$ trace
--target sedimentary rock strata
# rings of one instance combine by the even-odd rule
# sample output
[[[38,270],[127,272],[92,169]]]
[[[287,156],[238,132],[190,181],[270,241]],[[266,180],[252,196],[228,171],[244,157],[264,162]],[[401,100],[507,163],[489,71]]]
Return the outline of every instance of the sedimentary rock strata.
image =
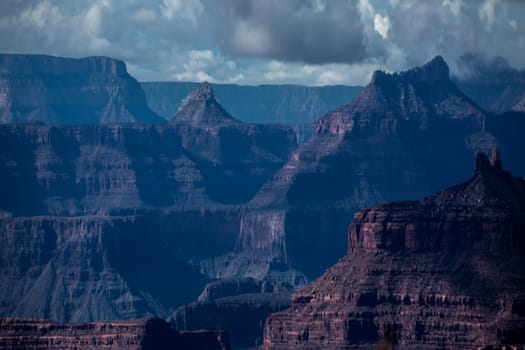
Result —
[[[108,321],[83,324],[62,324],[44,320],[9,318],[0,319],[0,349],[7,350],[16,350],[20,349],[33,350],[71,350],[75,349],[118,350],[152,350],[191,349],[229,350],[228,334],[222,330],[206,330],[178,332],[172,329],[166,321],[159,319],[144,319],[128,321]]]
[[[499,158],[496,153],[492,165],[484,154],[477,154],[475,175],[468,181],[421,200],[393,202],[364,209],[356,214],[348,235],[348,253],[322,276],[293,296],[291,309],[270,316],[266,323],[263,349],[359,349],[396,344],[401,349],[428,349],[443,348],[466,349],[489,347],[499,348],[505,345],[523,348],[525,340],[525,181],[502,170]]]

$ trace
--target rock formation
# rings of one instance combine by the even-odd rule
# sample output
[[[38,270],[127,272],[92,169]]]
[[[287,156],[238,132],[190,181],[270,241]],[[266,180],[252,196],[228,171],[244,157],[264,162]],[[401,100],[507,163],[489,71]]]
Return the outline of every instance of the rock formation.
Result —
[[[85,324],[61,324],[43,320],[8,318],[0,319],[0,349],[7,350],[16,350],[20,349],[33,350],[71,350],[75,349],[118,350],[168,350],[177,349],[198,350],[202,349],[219,350],[229,350],[228,334],[222,330],[202,330],[190,332],[179,332],[172,329],[168,323],[160,319],[144,319],[129,321],[110,321]]]
[[[359,86],[323,86],[319,87],[291,85],[273,85],[247,86],[228,84],[210,84],[224,108],[241,120],[246,122],[259,123],[281,123],[290,125],[301,124],[310,124],[319,116],[348,102],[363,89]],[[192,91],[198,87],[198,83],[180,82],[141,82],[150,108],[166,119],[171,118],[177,111],[183,99]]]
[[[149,316],[169,317],[174,309],[197,298],[208,278],[199,271],[198,262],[233,251],[237,239],[243,202],[252,197],[263,183],[288,159],[288,153],[296,147],[295,137],[291,128],[278,126],[255,126],[239,122],[223,115],[210,115],[209,128],[189,120],[171,125],[122,124],[79,126],[51,126],[36,122],[0,126],[0,311],[0,315],[47,318],[63,322],[83,322],[106,319],[127,319]],[[222,131],[236,135],[230,139],[246,142],[248,149],[233,152],[222,136]],[[210,111],[198,109],[199,104],[210,102],[198,90],[192,97],[195,104],[195,114],[204,119]],[[213,139],[216,132],[220,132],[217,143],[198,142],[191,144],[182,141],[194,138]],[[221,117],[229,124],[226,131],[218,127]],[[227,114],[216,102],[215,107]],[[187,105],[184,111],[191,112]]]
[[[0,164],[0,207],[17,215],[76,215],[95,214],[99,212],[132,208],[202,205],[206,203],[242,203],[250,199],[264,182],[288,159],[288,155],[295,147],[295,137],[290,127],[247,124],[235,121],[215,102],[212,106],[218,110],[200,108],[208,103],[205,95],[199,95],[199,89],[191,96],[193,104],[184,106],[180,113],[195,113],[196,118],[211,118],[199,121],[181,120],[173,125],[153,126],[137,124],[125,125],[53,127],[36,123],[0,125],[0,153],[3,160]],[[218,127],[222,119],[227,127]]]
[[[424,349],[449,348],[460,349],[513,347],[524,348],[525,339],[525,181],[502,170],[499,154],[494,153],[492,165],[484,153],[476,153],[475,174],[470,180],[421,200],[392,202],[364,209],[356,214],[348,234],[348,253],[322,276],[292,296],[292,305],[290,309],[272,315],[267,319],[263,349],[363,349],[386,344],[389,339],[403,349]]]
[[[150,316],[169,317],[170,311],[181,305],[196,299],[205,284],[205,279],[196,268],[185,263],[174,246],[177,239],[171,238],[171,245],[156,232],[154,224],[138,217],[86,217],[55,217],[11,218],[0,220],[0,314],[21,317],[43,318],[66,322],[86,322],[94,320],[121,319],[130,319]],[[170,226],[171,235],[177,235],[177,230]],[[179,241],[179,249],[184,248]]]
[[[376,71],[370,84],[350,103],[320,117],[315,124],[313,137],[292,154],[291,159],[261,189],[249,204],[250,209],[242,216],[240,236],[233,254],[205,262],[202,267],[211,276],[220,277],[245,276],[278,279],[300,286],[308,279],[319,276],[344,253],[346,239],[342,233],[351,221],[352,214],[365,206],[390,200],[417,198],[452,184],[470,172],[467,163],[472,150],[489,150],[505,140],[498,139],[485,128],[486,114],[450,81],[448,67],[440,56],[423,66],[401,73],[390,74]],[[514,126],[502,125],[507,130]]]
[[[232,117],[216,99],[213,91],[208,83],[203,83],[183,101],[179,109],[170,121],[170,125],[176,130],[181,137],[183,147],[193,153],[211,162],[213,166],[209,170],[213,176],[208,187],[212,194],[221,198],[230,197],[232,202],[247,202],[273,172],[277,171],[282,164],[282,160],[287,158],[296,139],[294,133],[289,127],[282,125],[268,125],[244,123]],[[227,183],[234,183],[235,187],[227,187]],[[214,164],[221,164],[223,168],[218,168]],[[261,171],[263,167],[270,171]]]
[[[5,123],[15,122],[17,123],[38,120],[48,124],[62,125],[67,124],[95,124],[128,122],[163,123],[164,119],[148,108],[143,90],[137,81],[127,73],[125,62],[106,57],[92,57],[77,59],[37,55],[0,54],[0,122]]]
[[[244,122],[259,123],[281,123],[291,126],[296,133],[298,143],[302,145],[312,134],[312,122],[319,116],[346,103],[356,96],[363,88],[359,86],[324,86],[320,87],[289,85],[274,85],[246,86],[227,84],[211,84],[221,104],[231,113]],[[145,92],[149,107],[157,113],[167,119],[172,117],[177,111],[184,97],[197,87],[199,83],[179,82],[142,82],[141,85]]]
[[[193,330],[203,328],[213,328],[222,327],[228,330],[231,337],[231,344],[233,348],[251,348],[262,344],[263,329],[264,321],[269,314],[285,309],[290,306],[290,288],[285,286],[275,286],[249,278],[242,279],[225,279],[209,283],[199,297],[197,301],[178,308],[174,313],[171,321],[174,328],[180,330]]]

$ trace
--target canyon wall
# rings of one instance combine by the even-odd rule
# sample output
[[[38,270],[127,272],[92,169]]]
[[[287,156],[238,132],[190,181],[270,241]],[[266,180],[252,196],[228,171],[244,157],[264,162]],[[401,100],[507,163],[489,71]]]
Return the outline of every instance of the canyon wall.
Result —
[[[485,154],[477,153],[475,175],[468,181],[418,201],[404,201],[387,203],[361,210],[355,216],[348,234],[348,253],[324,274],[292,297],[291,309],[271,315],[266,322],[263,349],[362,349],[374,347],[383,348],[424,349],[447,348],[461,349],[484,348],[522,348],[525,344],[525,283],[525,180],[512,176],[501,168],[501,161],[496,153],[492,165]]]
[[[125,62],[107,57],[90,57],[78,59],[38,55],[0,54],[0,123],[18,123],[36,120],[49,124],[61,125],[68,124],[96,124],[121,122],[164,123],[164,119],[148,108],[143,90],[137,81],[127,73]]]

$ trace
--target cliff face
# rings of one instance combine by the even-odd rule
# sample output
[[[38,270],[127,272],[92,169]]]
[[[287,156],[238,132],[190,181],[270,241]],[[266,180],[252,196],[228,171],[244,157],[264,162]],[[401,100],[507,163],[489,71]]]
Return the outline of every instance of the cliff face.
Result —
[[[193,104],[187,105],[181,111],[198,117],[202,121],[182,120],[171,125],[151,126],[136,124],[125,125],[52,127],[37,123],[0,125],[0,153],[3,160],[0,164],[0,208],[18,215],[84,215],[133,208],[180,206],[200,206],[211,203],[241,203],[250,199],[264,182],[288,159],[288,154],[296,147],[295,136],[289,127],[268,125],[262,126],[234,121],[216,101],[213,106],[220,111],[220,116],[214,109],[208,109],[206,97],[197,93],[192,96]]]
[[[59,350],[81,349],[143,350],[193,349],[228,350],[229,346],[228,336],[226,332],[221,330],[205,330],[189,332],[179,332],[171,329],[168,323],[160,319],[145,319],[130,321],[113,321],[84,324],[60,324],[43,320],[7,318],[0,320],[0,348],[7,350],[23,349],[30,350],[44,350],[48,349]]]
[[[240,279],[225,279],[209,283],[199,297],[197,301],[180,307],[173,313],[171,321],[174,328],[180,330],[189,330],[203,328],[213,328],[222,327],[228,330],[231,336],[231,347],[241,349],[255,347],[262,344],[263,329],[264,321],[269,314],[290,307],[290,290],[283,286],[274,286],[268,283],[248,278]]]
[[[211,84],[217,98],[227,110],[242,121],[260,123],[309,124],[322,114],[347,103],[361,91],[363,87],[335,86],[314,87],[291,85],[274,85],[246,86],[223,84]],[[172,82],[141,82],[150,108],[166,119],[171,118],[177,111],[181,103],[186,96],[198,87],[198,83]]]
[[[155,206],[165,206],[183,201],[203,202],[207,196],[198,164],[187,155],[180,144],[180,138],[174,131],[161,127],[134,125],[55,127],[33,123],[16,125],[0,125],[3,160],[0,185],[2,196],[0,207],[17,215],[81,215],[102,213],[119,209]]]
[[[376,72],[370,84],[351,103],[324,115],[316,121],[312,138],[293,153],[290,160],[260,190],[249,205],[252,210],[246,212],[241,221],[241,231],[235,255],[211,262],[203,267],[212,275],[216,272],[228,276],[241,275],[261,278],[277,273],[293,284],[302,284],[301,272],[311,279],[318,276],[344,254],[346,238],[341,233],[347,228],[353,213],[368,205],[396,199],[414,199],[450,185],[469,174],[468,160],[473,149],[487,150],[507,142],[506,138],[498,139],[485,126],[486,114],[449,80],[448,67],[442,58],[438,57],[422,67],[396,74]],[[508,130],[513,125],[505,124],[502,128]]]
[[[0,315],[48,318],[63,322],[134,318],[153,315],[167,317],[178,306],[196,299],[206,280],[197,267],[199,262],[234,250],[240,223],[241,204],[253,196],[261,185],[288,159],[288,154],[296,146],[293,131],[288,127],[257,126],[229,120],[234,118],[214,114],[198,107],[208,101],[198,91],[193,96],[195,112],[209,127],[190,119],[169,125],[117,124],[98,126],[50,126],[38,123],[0,125],[0,276]],[[227,145],[228,139],[245,141],[248,149],[235,150],[239,145]],[[222,119],[236,138],[222,137]],[[215,107],[225,113],[217,102]]]
[[[468,349],[507,345],[523,347],[525,343],[525,263],[525,182],[503,171],[498,156],[492,165],[484,154],[477,154],[475,174],[469,181],[418,201],[392,202],[362,210],[356,214],[348,235],[348,254],[318,279],[293,296],[291,308],[267,318],[263,349],[360,349],[396,345],[403,349],[428,349],[443,348]]]
[[[1,296],[0,314],[43,318],[71,322],[85,322],[93,320],[118,319],[129,319],[148,316],[168,317],[171,309],[195,299],[204,285],[205,279],[198,270],[181,261],[176,255],[176,250],[169,247],[152,228],[151,223],[136,217],[87,217],[70,218],[44,217],[4,219],[0,221],[0,238]]]
[[[214,164],[222,164],[222,170],[214,166],[210,171],[213,175],[213,180],[209,182],[209,188],[216,196],[229,196],[239,202],[247,202],[270,175],[280,168],[282,161],[287,159],[296,142],[295,134],[291,128],[283,125],[261,125],[245,123],[233,118],[216,99],[213,91],[208,83],[203,83],[183,101],[179,109],[169,123],[181,136],[181,141],[184,148]],[[223,181],[231,181],[235,183],[235,187],[225,187]],[[248,196],[242,193],[242,189],[250,189],[254,191]]]
[[[163,123],[164,119],[152,111],[147,107],[145,95],[138,82],[128,74],[124,62],[106,57],[92,57],[75,59],[37,55],[22,55],[0,54],[0,122],[5,123],[39,120],[48,124],[97,124],[123,122]]]

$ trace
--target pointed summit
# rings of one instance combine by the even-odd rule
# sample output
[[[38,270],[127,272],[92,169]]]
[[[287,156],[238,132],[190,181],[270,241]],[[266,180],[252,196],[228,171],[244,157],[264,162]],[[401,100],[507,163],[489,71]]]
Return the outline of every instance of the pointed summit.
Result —
[[[387,73],[383,71],[375,71],[371,81],[360,94],[348,104],[326,114],[315,122],[315,133],[320,134],[326,133],[340,135],[351,132],[384,134],[395,134],[400,121],[412,121],[419,124],[417,128],[426,129],[435,121],[450,119],[464,119],[469,118],[473,120],[473,125],[480,126],[484,112],[472,101],[459,90],[450,79],[448,65],[441,56],[437,56],[423,66],[397,73]]]
[[[371,83],[374,84],[380,84],[384,82],[393,82],[398,81],[414,83],[419,82],[431,82],[448,81],[450,78],[450,74],[448,65],[442,57],[438,55],[422,66],[413,68],[404,72],[394,73],[390,74],[380,70],[374,72]]]
[[[204,100],[208,101],[209,100],[215,100],[214,92],[209,83],[209,82],[205,81],[200,84],[187,98]]]
[[[513,177],[511,173],[502,169],[502,162],[498,150],[492,151],[492,157],[491,161],[486,153],[480,152],[474,153],[475,172],[473,177],[465,183],[443,191],[426,200],[436,203],[438,207],[446,208],[455,205],[461,205],[466,211],[470,208],[488,207],[488,206],[500,208],[525,208],[525,180]]]
[[[410,70],[406,73],[413,79],[423,81],[438,81],[442,80],[447,81],[449,80],[450,76],[449,68],[443,57],[438,55],[430,61],[421,67]]]
[[[191,93],[183,100],[179,109],[170,121],[171,124],[182,124],[205,125],[213,125],[229,123],[237,121],[225,110],[215,97],[213,90],[208,82],[203,82]]]

